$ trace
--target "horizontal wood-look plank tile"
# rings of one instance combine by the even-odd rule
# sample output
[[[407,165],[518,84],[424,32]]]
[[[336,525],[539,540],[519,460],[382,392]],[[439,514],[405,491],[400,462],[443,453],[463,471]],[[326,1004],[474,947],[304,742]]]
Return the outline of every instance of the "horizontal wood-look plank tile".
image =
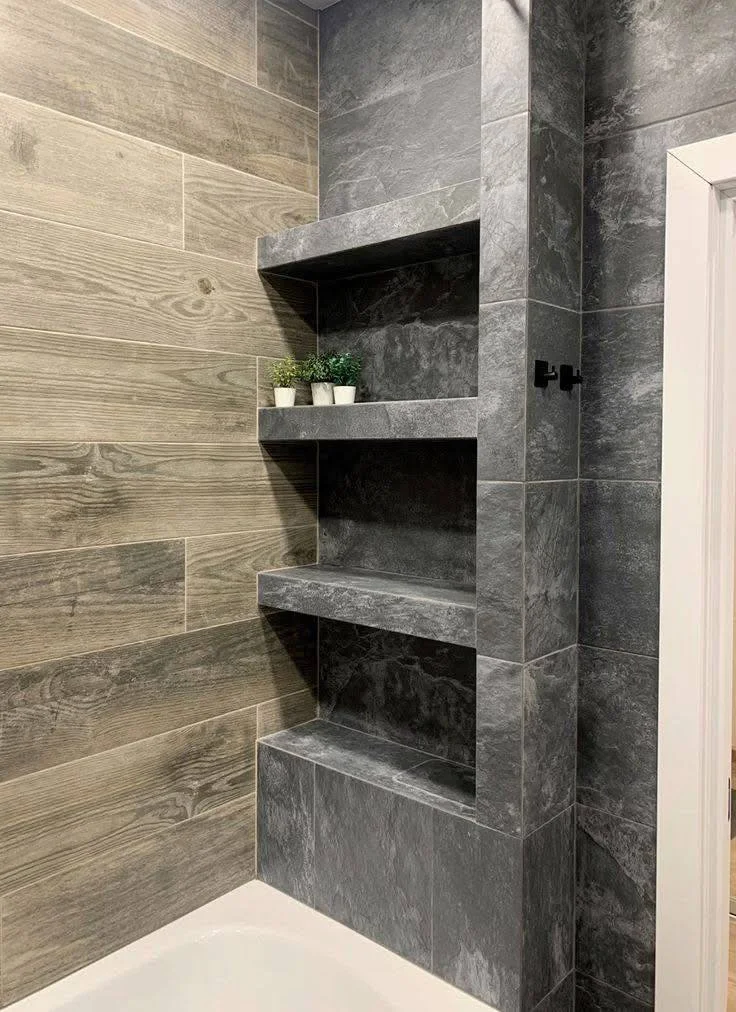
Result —
[[[137,845],[114,849],[101,857],[4,897],[0,902],[3,945],[2,984],[3,1002],[12,1002],[154,930],[253,878],[255,827],[253,794],[163,831]]]
[[[157,831],[253,793],[255,786],[256,707],[244,710],[14,780],[0,784],[0,896],[104,854],[113,847],[134,845]]]
[[[308,25],[267,0],[258,0],[258,83],[260,87],[314,110],[318,104],[318,36],[317,29]]]
[[[182,248],[182,155],[150,143],[110,132],[93,124],[73,119],[55,111],[0,94],[0,208],[123,236]]]
[[[183,442],[240,442],[257,439],[256,410],[257,359],[253,357],[229,356],[216,353],[10,329],[0,327],[0,387],[3,393],[0,415],[0,440],[147,440]]]
[[[55,0],[0,0],[0,91],[132,135],[311,192],[316,192],[317,118],[315,113],[121,30]]]
[[[316,683],[316,621],[282,613],[264,615],[249,621],[0,672],[0,780],[8,780],[88,756],[305,689]]]
[[[184,542],[171,541],[66,552],[9,557],[0,560],[0,669],[80,652],[172,634],[184,629]]]
[[[255,83],[255,0],[164,0],[64,0],[70,5],[134,33],[153,42],[247,82]]]
[[[257,239],[261,236],[278,232],[314,221],[317,217],[317,202],[316,197],[216,164],[184,156],[184,199],[185,247],[192,251],[255,265],[257,261]]]
[[[317,717],[317,706],[316,693],[315,689],[306,689],[299,692],[278,698],[259,704],[257,708],[257,732],[259,738],[309,721]]]
[[[0,319],[4,326],[213,350],[247,355],[260,354],[278,357],[291,351],[298,355],[314,348],[314,287],[307,283],[278,279],[277,286],[260,278],[255,268],[0,211]]]
[[[0,556],[57,549],[116,544],[231,532],[236,530],[308,526],[316,521],[316,457],[312,446],[276,447],[267,451],[256,445],[123,444],[0,443]]]
[[[309,528],[253,531],[247,533],[188,539],[186,546],[186,559],[187,629],[193,629],[242,620],[258,613],[257,594],[257,574],[264,570],[311,564],[317,560],[317,528],[313,526]]]

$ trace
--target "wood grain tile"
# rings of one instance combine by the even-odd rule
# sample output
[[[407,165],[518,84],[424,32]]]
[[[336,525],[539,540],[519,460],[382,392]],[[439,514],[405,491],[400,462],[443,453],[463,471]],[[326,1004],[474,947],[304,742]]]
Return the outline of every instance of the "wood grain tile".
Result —
[[[317,715],[316,689],[307,689],[302,691],[271,700],[258,705],[257,709],[258,713],[257,733],[260,738],[314,719]]]
[[[258,86],[315,111],[318,105],[318,31],[267,0],[258,0]]]
[[[99,856],[114,847],[134,845],[157,831],[251,794],[255,788],[256,707],[244,710],[11,781],[0,786],[0,896]]]
[[[3,326],[223,351],[229,353],[281,356],[291,351],[298,355],[314,348],[314,287],[307,283],[278,279],[278,288],[260,278],[254,268],[16,215],[0,212],[0,275],[3,281],[0,297],[0,316]]]
[[[122,342],[0,328],[0,383],[3,403],[0,415],[0,440],[144,440],[215,443],[254,441],[257,437],[256,408],[256,359]]]
[[[0,95],[0,208],[119,235],[182,248],[182,204],[181,155],[147,142],[124,136],[5,95]]]
[[[182,542],[170,541],[71,552],[43,553],[0,560],[0,665],[4,668],[184,631],[184,546]]]
[[[257,574],[263,570],[305,565],[315,562],[317,553],[317,528],[313,526],[309,528],[253,531],[248,533],[189,539],[186,545],[187,605],[187,628],[191,629],[237,621],[258,614],[257,593]]]
[[[317,219],[317,197],[212,163],[184,156],[185,245],[188,250],[256,265],[257,259],[257,237],[293,228]]]
[[[311,111],[134,36],[54,0],[0,0],[0,91],[102,125],[310,192],[316,192],[317,116]]]
[[[316,521],[316,463],[314,450],[304,446],[280,447],[267,451],[256,445],[100,444],[70,443],[0,443],[0,555],[223,533],[237,530],[308,526]]]
[[[88,756],[302,690],[316,683],[316,621],[304,617],[282,613],[263,616],[249,621],[0,672],[0,781],[11,779]]]
[[[155,0],[65,0],[70,5],[188,57],[247,82],[255,83],[255,0],[197,0],[193,2],[189,0]]]
[[[2,992],[5,1003],[14,1001],[91,962],[253,878],[254,870],[254,798],[253,794],[161,832],[139,844],[116,849],[99,858],[4,897],[1,902],[3,943]]]

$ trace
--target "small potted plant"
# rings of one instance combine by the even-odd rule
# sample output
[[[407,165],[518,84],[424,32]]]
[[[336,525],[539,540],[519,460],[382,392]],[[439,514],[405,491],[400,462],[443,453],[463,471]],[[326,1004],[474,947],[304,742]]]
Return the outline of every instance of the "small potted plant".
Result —
[[[330,358],[330,371],[334,384],[334,398],[335,404],[354,404],[356,397],[356,392],[362,368],[362,358],[349,352],[342,353],[331,353]]]
[[[291,355],[270,365],[270,375],[274,389],[274,401],[276,407],[294,407],[296,396],[296,384],[300,377],[300,366]]]
[[[311,385],[312,403],[317,406],[333,405],[333,385],[330,367],[330,356],[323,354],[310,354],[300,365],[300,378]]]

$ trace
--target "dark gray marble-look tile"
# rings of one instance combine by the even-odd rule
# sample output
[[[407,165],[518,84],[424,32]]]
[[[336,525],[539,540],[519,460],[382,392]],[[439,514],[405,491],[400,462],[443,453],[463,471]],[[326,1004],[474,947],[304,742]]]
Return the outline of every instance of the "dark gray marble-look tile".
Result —
[[[506,834],[520,835],[522,830],[523,768],[523,669],[521,665],[480,656],[477,659],[477,736],[476,759],[476,813],[479,822]]]
[[[578,747],[577,792],[578,802],[651,826],[656,824],[658,675],[658,664],[655,658],[581,647],[579,657]]]
[[[268,0],[258,0],[257,17],[258,41],[258,86],[316,111],[318,96],[318,31]]]
[[[573,971],[563,982],[559,985],[536,1006],[533,1012],[575,1012],[575,975]]]
[[[553,127],[532,118],[530,142],[530,161],[528,291],[530,298],[572,309],[580,308],[581,235],[582,225],[582,144]]]
[[[521,909],[522,885],[522,864],[521,841],[476,825],[470,821],[435,812],[434,821],[433,971],[444,979],[504,1012],[519,1009],[522,937]]]
[[[319,288],[320,345],[324,349],[335,347],[363,356],[363,370],[358,397],[364,401],[407,400],[426,398],[474,397],[478,384],[478,256],[468,254],[323,284]]]
[[[646,1012],[654,1007],[650,1004],[642,1002],[585,975],[578,973],[576,977],[576,1012]]]
[[[580,607],[579,636],[582,644],[653,656],[658,654],[659,597],[660,488],[656,482],[634,482],[582,481],[580,485]]]
[[[577,638],[578,550],[578,485],[576,481],[527,483],[525,502],[525,660],[531,660],[573,644]]]
[[[733,73],[733,56],[736,45],[736,10],[730,0],[683,0],[677,3],[650,3],[645,0],[626,0],[613,4],[600,0],[590,0],[587,11],[588,67],[586,86],[587,128],[590,136],[602,136],[736,100],[736,80]]]
[[[575,834],[574,807],[570,808],[525,839],[523,847],[523,952],[522,1010],[531,1010],[564,980],[573,968],[575,900],[574,840]]]
[[[482,129],[481,220],[480,237],[481,260],[480,269],[480,304],[518,299],[527,296],[528,219],[529,213],[528,183],[529,179],[529,115],[525,113],[486,125]]]
[[[320,560],[327,564],[407,574],[423,578],[469,584],[475,583],[476,531],[476,444],[471,441],[323,443],[320,447]]]
[[[345,0],[340,4],[327,8],[320,17],[320,51],[321,73],[320,113],[323,120],[410,89],[422,81],[445,75],[477,62],[480,57],[481,8],[479,0],[461,0],[448,4],[443,0],[392,0],[377,7],[352,0]]]
[[[320,620],[320,713],[326,719],[466,765],[475,765],[475,652],[470,649],[366,627]]]
[[[306,904],[313,905],[314,887],[314,763],[260,743],[258,747],[258,832],[258,875],[261,880]]]
[[[583,316],[582,368],[584,379],[581,394],[581,476],[589,478],[658,479],[661,467],[663,321],[663,307],[653,306],[628,310],[588,313]]]
[[[571,392],[561,391],[557,382],[543,388],[533,386],[535,359],[547,360],[558,368],[563,362],[577,369],[580,365],[580,313],[535,302],[528,302],[528,336],[526,408],[526,478],[530,481],[538,481],[576,478],[578,473],[578,447],[580,386],[575,386]],[[482,417],[482,402],[479,406],[479,424]],[[479,462],[482,458],[482,449],[479,445]]]
[[[584,113],[583,104],[585,69],[585,44],[583,0],[557,0],[553,3],[537,0],[532,5],[532,13],[530,46],[531,88],[530,106],[534,118],[555,127],[576,141],[582,142]]]
[[[736,130],[736,103],[720,108],[644,128],[586,146],[583,271],[583,304],[586,309],[621,307],[664,302],[664,246],[667,149]]]
[[[529,50],[530,46],[529,9],[529,0],[517,0],[513,3],[503,0],[483,0],[483,33],[482,123],[484,124],[528,111],[529,105]]]
[[[324,218],[480,178],[480,67],[478,63],[440,77],[421,81],[409,90],[394,94],[320,123],[320,217]]]
[[[480,394],[477,411],[478,439],[478,476],[480,480],[501,481],[522,481],[524,477],[524,457],[527,356],[527,300],[481,305],[479,319],[479,372],[478,377]]]
[[[580,971],[643,1002],[653,1002],[654,980],[655,880],[656,845],[655,830],[582,806],[578,806],[577,857],[577,964]]]
[[[520,483],[478,482],[477,507],[477,648],[480,655],[513,661],[522,661],[524,646],[524,576],[523,572],[524,512],[524,485]]]
[[[573,646],[524,666],[523,783],[523,831],[526,836],[572,805],[575,799],[576,745],[577,647]]]
[[[387,791],[321,767],[316,768],[315,787],[315,907],[322,912],[427,969],[431,966],[432,809]]]

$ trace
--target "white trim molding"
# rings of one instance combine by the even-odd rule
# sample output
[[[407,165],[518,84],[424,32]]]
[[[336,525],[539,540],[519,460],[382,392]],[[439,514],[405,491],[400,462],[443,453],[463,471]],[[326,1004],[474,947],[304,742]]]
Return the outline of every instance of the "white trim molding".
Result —
[[[736,175],[736,133],[668,152],[664,359],[658,769],[656,1012],[718,1012],[726,1008],[728,965],[729,864],[728,808],[731,744],[731,700],[733,673],[734,557],[736,522],[736,299],[736,219],[732,194]]]

